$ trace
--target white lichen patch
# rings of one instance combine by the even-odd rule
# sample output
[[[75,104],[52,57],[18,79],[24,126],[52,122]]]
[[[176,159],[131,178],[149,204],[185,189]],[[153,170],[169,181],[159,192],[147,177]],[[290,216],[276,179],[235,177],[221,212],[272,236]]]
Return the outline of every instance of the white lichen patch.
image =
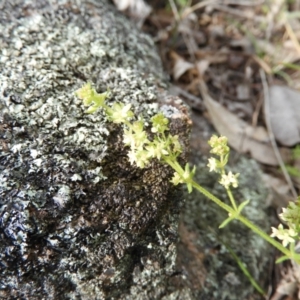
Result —
[[[58,206],[60,208],[64,207],[69,200],[70,202],[71,197],[70,194],[70,190],[69,186],[64,185],[60,187],[58,191],[52,199]]]
[[[91,81],[99,93],[110,89],[110,96],[107,100],[108,106],[116,101],[132,105],[132,109],[147,121],[157,111],[157,85],[164,87],[160,62],[151,39],[139,33],[131,23],[118,15],[105,1],[93,0],[79,2],[74,0],[30,1],[9,0],[4,2],[0,11],[0,129],[1,140],[0,165],[0,264],[5,270],[0,275],[1,286],[17,294],[14,298],[36,299],[37,295],[49,299],[60,299],[59,290],[69,289],[64,296],[70,299],[94,299],[117,298],[106,294],[109,289],[102,287],[108,282],[117,286],[108,293],[119,292],[133,262],[119,266],[115,261],[122,261],[134,247],[138,248],[136,235],[151,223],[156,215],[156,204],[146,206],[148,199],[140,199],[147,185],[143,182],[136,183],[142,187],[136,191],[140,206],[133,205],[131,183],[114,189],[105,173],[103,165],[109,158],[109,149],[115,148],[108,144],[112,129],[101,111],[91,114],[85,114],[85,107],[73,93],[87,81]],[[160,271],[161,263],[152,258],[145,262],[145,278],[134,277],[138,284],[136,292],[144,296],[143,285],[150,281],[154,283],[150,289],[154,299],[163,293],[165,274],[172,273],[175,254],[172,247],[171,256],[166,258],[168,267]],[[153,234],[145,244],[154,246],[147,251],[167,253],[171,245],[166,228],[160,231],[159,246]],[[117,182],[127,181],[133,170],[127,170],[122,174],[118,174]],[[113,164],[106,169],[115,169]],[[161,199],[161,195],[157,195],[155,199]],[[119,200],[120,206],[114,206]],[[11,261],[18,262],[11,266]],[[144,211],[138,211],[144,206]]]

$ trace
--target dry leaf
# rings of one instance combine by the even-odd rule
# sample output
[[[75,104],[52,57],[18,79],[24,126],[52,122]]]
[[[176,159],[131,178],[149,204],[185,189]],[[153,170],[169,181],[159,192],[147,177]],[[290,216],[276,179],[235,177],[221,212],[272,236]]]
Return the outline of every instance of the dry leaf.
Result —
[[[295,282],[287,282],[283,280],[278,284],[275,294],[272,296],[271,300],[279,300],[283,298],[283,296],[288,296],[292,297],[295,293],[295,292],[297,289],[297,283]],[[292,299],[294,298],[290,298]]]
[[[273,206],[281,209],[282,207],[286,207],[291,199],[290,188],[288,184],[283,180],[266,173],[265,172],[262,176],[263,181],[266,187],[268,187],[269,191],[269,192],[268,196],[266,200],[266,204],[269,206]]]
[[[238,84],[236,89],[237,95],[237,99],[240,100],[246,100],[250,99],[250,89],[249,84],[243,83],[239,84]]]
[[[210,64],[210,62],[208,60],[204,59],[197,62],[197,68],[201,76],[203,76],[206,71],[208,68]]]
[[[130,16],[139,21],[140,24],[137,25],[141,25],[148,16],[151,13],[152,9],[144,0],[113,0],[114,3],[118,10],[123,11],[127,10]]]
[[[274,85],[269,88],[269,96],[270,100],[269,103],[270,119],[272,130],[277,141],[279,141],[282,145],[289,146],[295,145],[295,144],[300,142],[300,93],[297,91],[285,86]]]
[[[211,98],[207,91],[206,85],[202,80],[200,83],[202,96],[206,107],[211,117],[213,123],[218,132],[222,135],[226,136],[231,147],[240,152],[245,153],[249,152],[253,158],[262,163],[274,166],[277,166],[278,164],[274,151],[269,141],[268,133],[266,131],[263,127],[254,127],[248,124],[244,121],[240,119]]]
[[[175,80],[179,79],[185,72],[189,70],[194,68],[194,64],[191,63],[187,61],[183,58],[174,52],[173,53],[172,51],[171,56],[174,60],[175,61],[173,69],[173,76]]]

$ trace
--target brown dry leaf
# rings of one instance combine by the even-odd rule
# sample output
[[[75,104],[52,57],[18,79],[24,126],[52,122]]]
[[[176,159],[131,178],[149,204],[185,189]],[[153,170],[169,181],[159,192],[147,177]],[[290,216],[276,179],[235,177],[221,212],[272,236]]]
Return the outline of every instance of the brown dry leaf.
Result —
[[[272,130],[277,141],[286,146],[291,146],[296,144],[300,142],[300,92],[292,89],[286,86],[274,85],[270,87],[269,91],[270,103],[269,101],[270,109],[270,119]]]
[[[171,56],[174,61],[173,74],[174,79],[177,80],[186,72],[194,68],[194,64],[191,63],[187,61],[176,53],[175,52],[171,52]]]
[[[199,61],[195,64],[197,64],[197,68],[201,76],[205,75],[204,74],[207,70],[210,64],[209,60],[204,59]]]
[[[300,275],[300,270],[299,265],[292,260],[291,261],[291,266],[290,266],[286,268],[287,269],[280,267],[281,271],[280,272],[282,276],[281,281],[277,284],[276,288],[275,293],[270,300],[293,299],[299,299],[300,293],[299,285]],[[299,243],[295,246],[296,250],[299,246]],[[287,297],[282,297],[284,296],[289,296]]]
[[[209,52],[211,51],[202,50],[198,50],[195,52],[195,56],[200,60],[205,60],[209,62],[211,64],[219,64],[224,63],[228,61],[228,54],[229,56],[227,49],[223,49],[222,51],[219,51],[215,53]]]
[[[278,284],[275,294],[272,296],[271,300],[279,300],[283,299],[283,296],[288,296],[293,297],[294,294],[297,289],[297,283],[295,282],[287,282],[283,280]],[[292,299],[294,298],[290,298],[288,299]]]
[[[207,91],[207,85],[202,81],[200,81],[201,92],[206,107],[211,117],[213,123],[218,132],[222,135],[226,136],[231,147],[240,152],[245,153],[249,152],[253,158],[262,163],[274,166],[279,165],[269,139],[268,134],[263,127],[254,127],[248,124],[244,121],[240,119],[211,98]]]

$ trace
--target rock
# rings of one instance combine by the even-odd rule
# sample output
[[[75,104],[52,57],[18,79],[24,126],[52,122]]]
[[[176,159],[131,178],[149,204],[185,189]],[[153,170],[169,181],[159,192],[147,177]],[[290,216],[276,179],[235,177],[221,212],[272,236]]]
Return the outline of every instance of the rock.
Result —
[[[158,100],[165,97],[165,79],[153,42],[104,0],[77,1],[73,0],[38,0],[34,1],[12,0],[2,2],[0,12],[0,146],[0,297],[7,299],[158,299],[176,292],[169,281],[175,271],[178,214],[182,198],[180,193],[168,182],[173,171],[155,161],[146,169],[139,169],[129,164],[122,141],[122,129],[116,125],[109,124],[102,113],[86,114],[81,101],[73,93],[86,82],[92,81],[98,92],[111,91],[108,102],[115,101],[132,104],[135,111],[147,120],[156,110]],[[165,107],[165,111],[170,114],[172,133],[180,134],[186,144],[189,123],[186,116],[177,108]]]

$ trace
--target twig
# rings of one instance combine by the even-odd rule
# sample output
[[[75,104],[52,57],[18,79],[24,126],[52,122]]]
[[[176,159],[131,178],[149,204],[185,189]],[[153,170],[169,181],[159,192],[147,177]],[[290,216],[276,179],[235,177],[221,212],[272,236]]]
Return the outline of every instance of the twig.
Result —
[[[260,75],[263,87],[264,99],[265,120],[268,131],[269,137],[276,157],[279,163],[281,169],[284,175],[285,179],[288,184],[293,196],[296,200],[297,194],[294,188],[293,184],[284,164],[276,143],[274,135],[272,129],[270,119],[270,106],[269,91],[268,84],[267,84],[265,72],[261,69],[260,70]]]
[[[218,4],[218,1],[216,0],[205,0],[207,1],[202,1],[186,9],[185,10],[182,15],[182,19],[186,18],[187,16],[195,11],[204,7],[208,5],[214,4]]]
[[[298,40],[292,28],[288,22],[289,21],[285,21],[285,25],[286,31],[288,35],[292,41],[299,55],[300,55],[300,45]]]
[[[258,121],[258,117],[260,113],[260,111],[262,107],[263,102],[263,98],[261,96],[255,108],[252,118],[252,126],[255,127],[257,126]]]
[[[267,74],[272,74],[272,70],[270,66],[263,60],[256,55],[253,55],[252,57],[260,66]]]
[[[170,5],[172,9],[176,22],[179,23],[180,21],[180,16],[175,3],[174,0],[169,0]]]
[[[261,5],[265,3],[265,0],[261,0],[255,1],[251,0],[247,1],[245,0],[241,1],[237,0],[224,0],[222,4],[228,5],[232,5],[247,6],[256,6]]]
[[[269,8],[269,12],[266,17],[265,21],[267,21],[268,27],[267,25],[266,34],[266,39],[269,40],[271,36],[272,31],[274,26],[274,21],[275,17],[279,14],[281,8],[285,1],[283,0],[276,0],[274,1],[273,1]]]
[[[228,0],[224,2],[223,0],[223,2],[219,0],[208,0],[206,1],[202,1],[186,9],[182,15],[182,18],[184,18],[195,11],[204,7],[208,5],[222,5],[220,4],[226,5],[230,5],[249,6],[255,6],[263,4],[266,1],[264,0],[259,0],[255,2],[253,2],[253,0],[248,1],[244,0],[243,2],[240,1]]]
[[[228,13],[238,17],[244,18],[252,20],[257,17],[255,15],[252,11],[241,11],[240,9],[236,9],[228,7],[224,5],[223,5],[218,4],[213,7],[216,9],[222,11],[226,13]]]

